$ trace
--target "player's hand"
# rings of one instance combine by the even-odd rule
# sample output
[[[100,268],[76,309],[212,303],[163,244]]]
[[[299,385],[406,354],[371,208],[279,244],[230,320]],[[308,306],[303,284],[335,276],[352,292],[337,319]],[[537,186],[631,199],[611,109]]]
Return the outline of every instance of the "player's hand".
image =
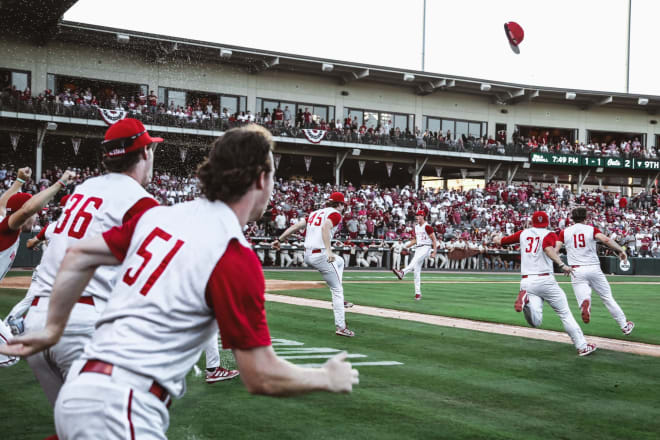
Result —
[[[29,249],[33,249],[34,251],[38,250],[41,240],[39,240],[36,236],[31,238],[26,242],[26,247]]]
[[[274,249],[279,251],[280,250],[281,242],[277,239],[271,243],[270,246]]]
[[[437,254],[437,251],[434,250],[431,255],[431,258],[435,259]]]
[[[623,261],[627,261],[627,254],[624,252],[620,252],[618,255],[620,260]]]
[[[30,167],[19,168],[17,175],[17,177],[27,182],[31,177],[32,173],[32,171]]]
[[[350,363],[346,361],[347,353],[343,351],[330,358],[322,367],[328,375],[328,391],[346,393],[351,392],[353,385],[359,384],[359,372],[355,369],[352,368]]]
[[[568,276],[573,274],[574,270],[573,268],[567,265],[563,265],[561,268],[565,275]]]
[[[68,185],[74,179],[76,175],[75,172],[74,172],[70,170],[66,170],[62,175],[59,180]]]
[[[336,257],[334,253],[332,251],[328,250],[327,253],[327,259],[328,263],[331,263],[335,261]]]
[[[6,344],[0,345],[0,353],[5,355],[26,357],[49,348],[59,341],[60,334],[50,327],[46,326],[45,328],[39,331],[31,332],[21,336],[10,339]]]

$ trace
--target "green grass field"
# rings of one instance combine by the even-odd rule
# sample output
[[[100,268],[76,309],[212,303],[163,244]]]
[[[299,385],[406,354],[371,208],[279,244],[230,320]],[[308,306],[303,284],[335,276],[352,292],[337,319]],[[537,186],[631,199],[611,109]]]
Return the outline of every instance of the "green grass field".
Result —
[[[587,358],[578,358],[570,345],[498,335],[349,313],[346,319],[358,337],[351,339],[334,336],[331,311],[267,302],[268,319],[277,352],[297,356],[302,349],[317,349],[316,355],[330,354],[334,350],[348,350],[353,362],[395,362],[401,365],[358,366],[362,380],[351,395],[316,394],[289,399],[278,399],[250,396],[239,380],[209,385],[190,374],[187,395],[172,406],[169,439],[259,438],[306,439],[657,439],[660,427],[657,415],[660,409],[660,359],[602,350]],[[487,281],[481,284],[423,284],[424,299],[416,303],[412,298],[412,284],[393,280],[388,272],[346,272],[345,281],[393,281],[389,283],[344,284],[347,299],[358,304],[523,325],[524,319],[512,309],[518,288],[516,284],[500,284],[493,281],[519,281],[516,275],[424,274],[423,280]],[[55,432],[48,403],[24,361],[13,367],[0,370],[2,438],[40,439]],[[660,300],[660,285],[613,285],[614,295],[628,316],[638,324],[630,340],[660,344],[659,325],[654,315]],[[595,298],[591,324],[581,324],[586,334],[624,338],[599,299]],[[269,279],[321,280],[316,272],[265,272]],[[20,290],[0,289],[0,313],[2,317],[24,292]],[[329,300],[329,290],[322,288],[277,293]],[[547,306],[543,328],[560,330],[560,323]],[[570,284],[563,284],[575,316],[579,317]],[[653,278],[615,277],[612,281],[658,281]],[[296,363],[321,363],[323,358],[299,359],[289,359]],[[223,358],[231,365],[230,355],[223,353]]]

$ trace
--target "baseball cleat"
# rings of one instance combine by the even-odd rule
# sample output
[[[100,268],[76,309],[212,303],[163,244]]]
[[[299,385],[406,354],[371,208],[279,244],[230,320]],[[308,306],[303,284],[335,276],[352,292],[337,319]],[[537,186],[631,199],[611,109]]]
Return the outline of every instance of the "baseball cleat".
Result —
[[[354,306],[354,304],[350,302],[344,301],[344,307],[346,308],[350,308]]]
[[[622,331],[625,335],[629,335],[633,330],[635,326],[634,322],[630,321],[629,320],[623,328],[622,327]]]
[[[514,307],[516,311],[517,312],[521,312],[523,309],[524,305],[528,303],[529,302],[527,290],[520,290],[519,294],[515,302]]]
[[[578,355],[582,357],[583,356],[587,356],[591,354],[595,351],[596,351],[596,345],[594,344],[587,344],[587,346],[585,348],[578,350]]]
[[[422,294],[420,293],[416,293],[415,296],[415,301],[420,301],[418,300],[422,299]]]
[[[587,299],[582,302],[581,307],[581,313],[582,319],[584,323],[589,323],[590,321],[590,300]]]
[[[348,337],[354,337],[355,335],[355,333],[347,328],[348,327],[343,327],[345,328],[341,329],[338,327],[336,327],[336,335]]]
[[[211,384],[220,381],[228,380],[232,379],[236,377],[240,374],[238,370],[230,370],[220,367],[216,367],[213,371],[209,372],[207,371],[205,382]]]
[[[398,270],[394,269],[392,269],[392,272],[396,275],[399,280],[403,280],[403,276],[404,276],[402,272]]]

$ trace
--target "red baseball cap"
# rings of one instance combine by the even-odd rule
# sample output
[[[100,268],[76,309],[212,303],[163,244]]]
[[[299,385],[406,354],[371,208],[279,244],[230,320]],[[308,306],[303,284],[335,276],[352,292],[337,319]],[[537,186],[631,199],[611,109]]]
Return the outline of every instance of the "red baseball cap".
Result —
[[[416,213],[417,216],[421,216],[425,217],[426,214],[424,210],[418,210]]]
[[[144,147],[154,142],[158,143],[163,142],[163,138],[157,137],[151,137],[142,123],[138,120],[131,118],[126,118],[117,122],[108,128],[105,135],[105,139],[102,143],[107,157],[117,157]]]
[[[65,206],[70,196],[70,194],[68,194],[64,196],[60,199],[59,206],[61,207]]]
[[[345,199],[343,194],[339,192],[334,192],[330,195],[329,200],[336,202],[343,203],[345,204]]]
[[[6,206],[6,210],[8,214],[13,213],[19,210],[24,204],[26,202],[32,197],[31,194],[27,193],[20,192],[11,196],[8,201]]]
[[[517,46],[521,43],[524,38],[524,32],[522,27],[517,23],[512,21],[504,24],[505,31],[511,45]]]
[[[535,211],[532,217],[532,225],[535,227],[543,228],[548,226],[549,222],[548,216],[545,212],[541,211]]]

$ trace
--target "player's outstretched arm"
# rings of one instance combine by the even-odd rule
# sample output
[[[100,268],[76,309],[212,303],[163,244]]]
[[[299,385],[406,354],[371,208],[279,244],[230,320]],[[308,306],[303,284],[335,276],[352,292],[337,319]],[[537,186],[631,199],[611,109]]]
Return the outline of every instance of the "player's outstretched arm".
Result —
[[[564,272],[564,274],[568,276],[569,274],[573,273],[573,269],[569,266],[564,264],[560,258],[554,246],[548,246],[544,248],[544,251],[549,258],[558,265],[560,269]]]
[[[435,233],[431,233],[430,236],[432,243],[433,249],[431,257],[434,258],[436,257],[437,253],[437,249],[438,243],[436,239]]]
[[[25,357],[48,348],[58,342],[63,332],[74,304],[79,298],[98,266],[105,265],[116,265],[120,263],[111,251],[102,236],[85,239],[78,244],[68,249],[55,279],[49,304],[47,322],[44,330],[28,333],[23,336],[11,339],[7,344],[0,346],[0,353]]]
[[[329,359],[322,368],[306,368],[295,365],[278,357],[270,345],[251,349],[234,349],[233,352],[243,381],[250,393],[277,396],[285,396],[318,391],[345,393],[351,392],[353,385],[359,384],[359,372],[352,368],[350,363],[346,361],[346,352],[342,352]]]
[[[271,243],[271,246],[276,249],[279,250],[281,243],[287,239],[291,235],[302,229],[306,228],[307,222],[308,220],[304,219],[286,229],[275,241]]]
[[[75,177],[75,173],[71,171],[65,171],[59,180],[48,188],[40,192],[23,204],[23,206],[14,214],[9,218],[8,223],[9,228],[13,230],[17,230],[31,217],[36,213],[42,210],[53,197]]]
[[[614,240],[604,234],[599,232],[595,235],[595,239],[599,241],[611,249],[618,253],[619,258],[623,261],[627,260],[627,255],[621,246]]]
[[[25,167],[18,170],[17,174],[17,178],[10,187],[7,191],[0,196],[0,217],[4,217],[6,213],[6,206],[8,201],[10,197],[18,192],[26,181],[30,179],[31,175],[31,170],[29,167]]]

